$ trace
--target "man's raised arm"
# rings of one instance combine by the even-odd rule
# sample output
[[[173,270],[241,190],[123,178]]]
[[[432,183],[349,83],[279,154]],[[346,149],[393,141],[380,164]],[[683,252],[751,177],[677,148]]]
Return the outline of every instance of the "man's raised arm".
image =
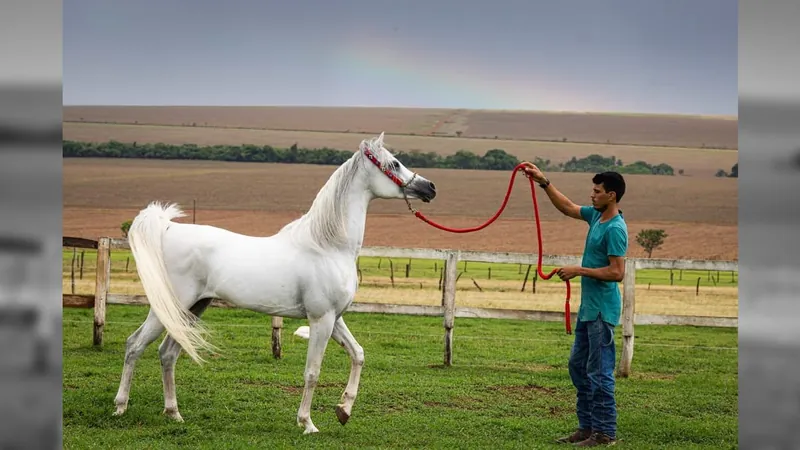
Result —
[[[569,217],[580,220],[585,220],[582,216],[580,210],[580,206],[576,204],[556,189],[544,175],[538,167],[531,163],[526,161],[523,168],[524,173],[542,186],[552,203],[560,212]]]

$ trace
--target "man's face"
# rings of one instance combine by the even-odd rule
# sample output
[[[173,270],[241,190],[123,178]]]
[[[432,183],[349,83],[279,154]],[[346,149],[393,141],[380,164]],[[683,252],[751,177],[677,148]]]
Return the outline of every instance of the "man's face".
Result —
[[[593,207],[597,210],[602,212],[602,211],[606,210],[615,195],[616,194],[607,192],[602,184],[594,184],[591,197]]]

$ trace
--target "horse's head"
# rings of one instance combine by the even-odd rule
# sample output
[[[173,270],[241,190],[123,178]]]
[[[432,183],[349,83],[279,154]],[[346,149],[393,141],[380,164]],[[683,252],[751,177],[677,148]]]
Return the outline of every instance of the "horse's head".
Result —
[[[418,199],[427,203],[437,196],[434,183],[407,168],[384,147],[383,142],[384,132],[379,136],[372,139],[361,141],[360,150],[365,158],[369,161],[367,165],[368,181],[368,188],[375,197],[387,199]]]

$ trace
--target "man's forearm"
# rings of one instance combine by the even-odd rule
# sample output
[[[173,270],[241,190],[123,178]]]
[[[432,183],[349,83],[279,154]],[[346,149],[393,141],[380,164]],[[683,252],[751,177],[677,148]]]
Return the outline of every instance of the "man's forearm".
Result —
[[[569,207],[573,205],[573,202],[568,198],[557,190],[551,183],[546,187],[545,191],[552,203],[560,212],[567,215],[569,211]]]
[[[622,281],[624,276],[624,269],[620,270],[611,265],[600,268],[591,268],[581,267],[579,273],[580,277],[587,277],[605,281]]]

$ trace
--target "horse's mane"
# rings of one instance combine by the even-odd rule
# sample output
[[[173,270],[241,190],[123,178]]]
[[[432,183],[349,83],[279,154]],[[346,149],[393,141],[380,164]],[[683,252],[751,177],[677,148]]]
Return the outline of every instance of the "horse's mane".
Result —
[[[291,233],[297,238],[301,237],[299,233],[306,232],[310,234],[311,240],[302,243],[318,250],[345,245],[348,239],[347,230],[347,212],[343,200],[355,176],[364,163],[372,164],[362,154],[367,145],[381,164],[386,163],[388,151],[384,151],[378,143],[378,137],[360,142],[359,150],[338,168],[334,172],[318,193],[307,213],[301,217],[285,226],[281,231]]]

